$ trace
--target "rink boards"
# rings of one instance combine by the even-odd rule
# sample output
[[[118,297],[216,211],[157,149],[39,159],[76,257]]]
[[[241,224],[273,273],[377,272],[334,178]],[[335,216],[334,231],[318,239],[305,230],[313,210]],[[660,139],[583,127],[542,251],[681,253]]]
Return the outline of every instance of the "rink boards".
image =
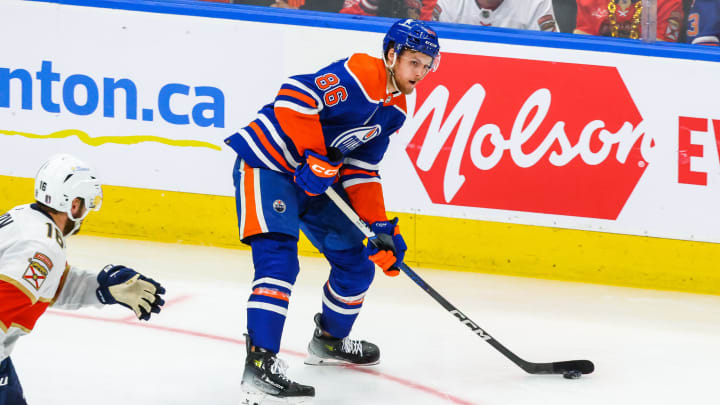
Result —
[[[714,267],[720,257],[720,215],[716,214],[720,193],[720,119],[712,96],[719,93],[717,52],[680,45],[646,45],[631,41],[437,25],[443,55],[439,71],[429,75],[410,99],[407,124],[394,138],[381,169],[388,210],[398,215],[410,249],[407,256],[410,264],[462,270],[720,294],[720,279]],[[40,162],[55,151],[68,151],[96,165],[106,185],[103,210],[88,219],[85,232],[122,237],[239,247],[230,171],[235,157],[222,140],[252,119],[261,105],[271,100],[285,76],[314,70],[355,50],[376,55],[389,20],[178,1],[165,3],[113,1],[77,2],[7,2],[0,5],[0,34],[13,40],[0,45],[0,211],[32,198],[32,179]],[[302,252],[312,254],[312,247],[303,240]]]

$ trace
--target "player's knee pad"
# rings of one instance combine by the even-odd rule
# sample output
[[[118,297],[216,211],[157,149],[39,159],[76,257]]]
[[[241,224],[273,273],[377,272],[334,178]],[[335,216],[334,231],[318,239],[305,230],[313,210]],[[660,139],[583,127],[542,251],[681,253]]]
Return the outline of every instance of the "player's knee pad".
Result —
[[[276,278],[291,284],[295,282],[299,269],[297,242],[296,238],[289,235],[278,233],[266,233],[256,235],[248,238],[251,246],[253,261],[255,272],[255,279],[266,277]]]
[[[324,252],[326,257],[331,265],[331,270],[329,279],[332,286],[338,293],[343,294],[355,295],[367,290],[374,279],[375,271],[375,266],[364,253],[362,245],[341,251],[328,251]]]

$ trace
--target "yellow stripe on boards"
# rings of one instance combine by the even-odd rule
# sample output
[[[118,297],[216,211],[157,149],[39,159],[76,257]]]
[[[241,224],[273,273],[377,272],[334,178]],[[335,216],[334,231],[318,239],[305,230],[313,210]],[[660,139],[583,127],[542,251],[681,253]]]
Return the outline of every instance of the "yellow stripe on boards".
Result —
[[[98,146],[106,144],[111,144],[130,145],[147,142],[152,142],[179,147],[198,147],[207,148],[220,151],[221,147],[208,142],[193,140],[181,140],[165,138],[151,135],[111,136],[104,136],[92,137],[84,131],[76,129],[70,129],[58,131],[48,134],[35,134],[31,133],[0,129],[0,135],[13,136],[19,136],[32,139],[58,139],[72,137],[76,137],[82,142],[91,146]]]
[[[720,295],[720,272],[716,270],[720,259],[720,244],[545,227],[425,216],[417,216],[416,262],[421,266],[434,267],[499,274],[657,289],[704,293]]]
[[[236,210],[234,197],[230,197],[103,185],[103,203],[100,211],[90,213],[83,224],[82,233],[104,236],[165,242],[246,248],[248,247],[239,241]],[[0,190],[5,190],[0,195],[0,212],[4,212],[13,207],[33,201],[34,179],[5,176],[0,176]],[[320,255],[303,236],[299,248],[303,254]]]
[[[435,268],[614,285],[713,294],[720,295],[720,273],[716,267],[720,260],[720,244],[676,240],[534,226],[405,214],[398,214],[400,227],[409,247],[406,258],[409,264]],[[239,242],[234,198],[206,195],[112,186],[104,186],[104,200],[102,209],[89,215],[83,227],[83,233],[105,236],[239,248],[248,248]],[[0,213],[14,206],[32,201],[33,179],[0,176]],[[306,238],[301,237],[299,251],[304,255],[319,255]]]

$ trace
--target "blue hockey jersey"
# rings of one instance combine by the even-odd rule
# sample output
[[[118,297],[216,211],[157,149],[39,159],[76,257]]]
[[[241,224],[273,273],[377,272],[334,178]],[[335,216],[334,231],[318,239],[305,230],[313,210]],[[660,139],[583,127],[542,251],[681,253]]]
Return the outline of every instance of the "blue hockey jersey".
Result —
[[[406,98],[401,92],[389,93],[387,87],[387,73],[383,60],[364,54],[356,54],[333,63],[315,73],[293,76],[283,83],[274,101],[264,106],[252,122],[225,140],[250,167],[265,168],[292,175],[297,167],[304,162],[304,154],[307,149],[326,156],[328,147],[338,147],[345,157],[340,174],[340,180],[358,214],[368,222],[387,220],[379,174],[379,164],[389,145],[389,137],[403,125],[406,115]]]
[[[716,0],[694,0],[689,11],[687,19],[687,37],[686,41],[693,44],[712,45],[716,46],[720,45],[720,1]]]

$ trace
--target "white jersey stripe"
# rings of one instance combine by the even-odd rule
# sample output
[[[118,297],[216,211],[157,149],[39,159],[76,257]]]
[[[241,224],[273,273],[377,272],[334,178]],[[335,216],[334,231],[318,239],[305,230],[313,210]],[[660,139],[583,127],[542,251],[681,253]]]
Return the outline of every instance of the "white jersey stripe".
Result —
[[[258,279],[253,282],[252,286],[253,290],[257,285],[262,284],[270,284],[285,288],[292,291],[293,285],[285,281],[273,278],[268,277],[264,277],[259,279]]]
[[[257,145],[253,140],[250,135],[244,130],[237,131],[241,136],[244,139],[255,155],[259,159],[269,168],[274,171],[283,172],[265,156]]]
[[[298,168],[299,164],[293,157],[287,148],[286,144],[279,135],[276,130],[276,129],[267,117],[263,114],[259,114],[258,119],[260,120],[270,133],[271,136],[275,142],[281,149],[286,160],[293,168]]]
[[[349,309],[342,308],[331,302],[325,294],[323,294],[323,303],[331,310],[337,313],[344,315],[351,315],[358,314],[361,309],[361,305],[358,305],[357,308]]]
[[[371,183],[375,182],[376,183],[381,183],[380,178],[376,177],[371,177],[373,178],[358,178],[347,180],[342,182],[342,186],[345,188],[360,184]]]
[[[344,164],[348,164],[354,166],[367,170],[374,171],[378,171],[381,165],[377,164],[373,164],[369,163],[359,160],[351,158],[345,158],[344,160]]]
[[[712,35],[710,36],[706,36],[696,37],[692,42],[692,44],[701,44],[716,43],[720,42],[720,41],[717,36]]]
[[[329,282],[327,284],[328,289],[334,298],[339,301],[349,304],[360,300],[363,299],[367,292],[367,291],[362,293],[355,296],[347,296],[347,297],[339,295],[331,286]]]
[[[255,203],[256,213],[259,225],[263,233],[267,233],[268,231],[267,225],[265,220],[263,211],[261,191],[260,182],[260,169],[254,168],[253,170],[254,174],[253,178],[254,182]]]
[[[318,112],[324,108],[324,104],[316,93],[302,83],[294,79],[289,79],[285,82],[290,85],[301,89],[307,93],[314,98],[318,106]]]
[[[239,170],[241,174],[240,183],[240,225],[239,227],[242,239],[245,235],[246,210],[245,184],[245,171],[244,169],[245,165],[245,161],[241,160],[239,167]]]
[[[287,108],[302,114],[311,115],[315,115],[319,113],[320,109],[311,109],[291,102],[286,100],[277,100],[274,104],[275,107],[280,107]]]
[[[287,309],[283,307],[276,305],[263,302],[253,301],[248,301],[247,308],[251,308],[264,310],[274,312],[286,316],[287,314]]]

